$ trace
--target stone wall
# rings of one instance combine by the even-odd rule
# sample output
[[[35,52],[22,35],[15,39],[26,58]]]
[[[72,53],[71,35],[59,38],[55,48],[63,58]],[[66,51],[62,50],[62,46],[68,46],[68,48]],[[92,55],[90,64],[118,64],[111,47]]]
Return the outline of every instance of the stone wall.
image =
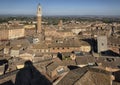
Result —
[[[8,30],[2,29],[4,30],[0,30],[0,40],[8,40]]]
[[[22,27],[21,29],[6,29],[0,30],[0,40],[8,40],[17,38],[21,38],[25,36],[25,31]]]
[[[8,39],[10,39],[21,38],[25,36],[25,30],[23,29],[11,29],[10,31],[9,29],[9,34]]]

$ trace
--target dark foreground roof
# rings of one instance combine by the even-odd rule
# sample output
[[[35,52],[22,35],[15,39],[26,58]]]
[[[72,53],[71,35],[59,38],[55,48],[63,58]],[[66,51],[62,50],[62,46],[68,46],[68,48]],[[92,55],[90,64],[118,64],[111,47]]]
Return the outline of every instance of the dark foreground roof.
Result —
[[[56,85],[110,85],[111,78],[110,77],[111,73],[107,71],[95,68],[83,67],[85,68],[79,68],[71,71]]]

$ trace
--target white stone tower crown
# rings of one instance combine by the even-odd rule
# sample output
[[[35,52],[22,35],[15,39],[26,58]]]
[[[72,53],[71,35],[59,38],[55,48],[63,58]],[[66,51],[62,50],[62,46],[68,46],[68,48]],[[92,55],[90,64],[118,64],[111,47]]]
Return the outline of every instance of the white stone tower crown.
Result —
[[[42,10],[40,9],[42,9],[40,4],[38,4],[37,12],[37,16],[42,16]]]

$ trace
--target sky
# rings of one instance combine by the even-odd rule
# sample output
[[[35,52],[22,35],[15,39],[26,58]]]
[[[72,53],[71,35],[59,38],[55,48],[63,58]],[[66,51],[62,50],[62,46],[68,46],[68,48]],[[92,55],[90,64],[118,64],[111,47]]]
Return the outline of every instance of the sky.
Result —
[[[0,0],[0,14],[5,15],[3,14],[8,15],[8,14],[19,15],[36,15],[37,7],[38,3],[40,3],[42,7],[42,11],[43,15],[120,15],[120,0]]]

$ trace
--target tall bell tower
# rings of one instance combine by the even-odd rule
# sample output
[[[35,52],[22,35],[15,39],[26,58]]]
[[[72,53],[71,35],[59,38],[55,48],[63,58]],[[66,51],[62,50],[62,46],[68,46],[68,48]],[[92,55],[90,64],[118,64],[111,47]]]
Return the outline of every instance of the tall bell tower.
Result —
[[[42,12],[40,4],[38,4],[37,11],[37,33],[42,33],[42,24],[40,23],[42,23],[41,19],[42,21]]]

